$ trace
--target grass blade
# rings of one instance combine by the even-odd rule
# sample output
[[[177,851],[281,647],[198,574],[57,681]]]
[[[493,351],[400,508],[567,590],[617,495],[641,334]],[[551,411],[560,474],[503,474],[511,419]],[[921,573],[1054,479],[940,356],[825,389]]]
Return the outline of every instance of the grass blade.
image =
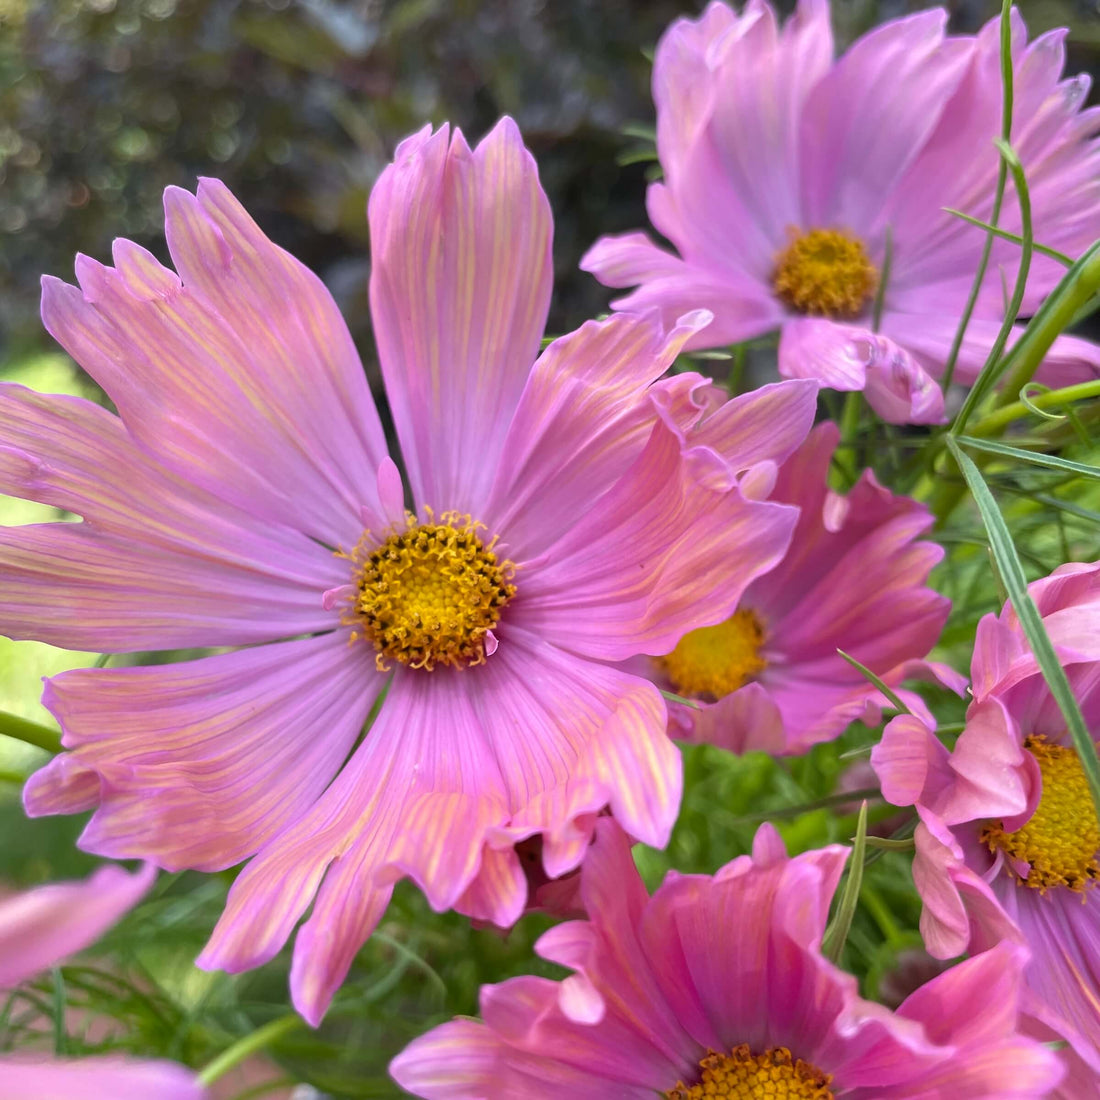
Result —
[[[822,953],[834,963],[838,963],[850,930],[858,902],[863,876],[867,834],[867,804],[865,800],[861,805],[852,852],[848,865],[847,878],[835,915],[824,935],[822,943]]]
[[[952,437],[948,436],[947,443],[978,507],[989,537],[991,547],[1012,605],[1042,673],[1063,715],[1088,782],[1096,813],[1100,814],[1100,770],[1095,743],[1089,733],[1079,706],[1036,606],[1030,595],[1020,560],[1002,515],[978,468]]]
[[[1030,464],[1074,474],[1100,481],[1100,467],[1077,462],[1041,452],[1031,451],[991,440],[982,440],[967,436],[958,437],[958,442],[968,448]]]

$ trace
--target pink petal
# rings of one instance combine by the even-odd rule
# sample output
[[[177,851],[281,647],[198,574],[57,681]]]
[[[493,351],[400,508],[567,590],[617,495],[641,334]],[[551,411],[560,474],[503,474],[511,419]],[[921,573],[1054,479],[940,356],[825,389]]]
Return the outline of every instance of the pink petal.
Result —
[[[550,211],[533,162],[513,122],[505,118],[471,153],[460,131],[450,136],[447,127],[404,143],[371,192],[369,211],[373,259],[371,299],[376,339],[388,394],[417,506],[452,509],[479,517],[502,452],[505,432],[536,356],[547,313],[552,280]]]
[[[335,616],[321,607],[321,586],[281,581],[201,555],[163,550],[101,532],[91,525],[52,523],[0,529],[0,570],[4,583],[0,595],[0,615],[9,638],[29,638],[68,648],[112,652],[243,644],[333,628]]]
[[[49,277],[43,280],[42,314],[46,327],[111,396],[138,444],[165,465],[257,518],[298,528],[331,546],[358,536],[357,512],[384,452],[381,434],[349,335],[326,291],[313,275],[267,241],[221,185],[209,180],[197,200],[173,188],[165,195],[168,233],[185,279],[161,267],[150,254],[128,242],[116,242],[114,269],[80,256],[75,264],[83,292]]]
[[[711,322],[688,340],[686,350],[716,347],[747,340],[777,328],[784,314],[765,282],[714,266],[690,263],[654,245],[643,233],[601,237],[583,256],[579,265],[606,286],[623,287],[641,284],[633,293],[613,300],[614,309],[632,313],[659,311],[665,328],[671,328],[679,317],[691,310],[706,309],[712,316]]]
[[[500,648],[484,666],[465,670],[438,669],[429,676],[398,669],[379,716],[360,748],[316,803],[268,843],[237,879],[220,923],[199,961],[202,966],[242,970],[269,959],[281,946],[327,876],[296,948],[291,984],[296,1006],[311,1023],[320,1019],[353,958],[383,912],[394,880],[409,874],[439,911],[452,907],[468,894],[483,868],[495,878],[502,870],[497,856],[484,863],[485,845],[499,850],[505,837],[559,832],[607,805],[632,833],[659,845],[666,842],[680,799],[679,757],[666,736],[664,707],[653,685],[608,667],[577,659],[513,627],[501,627]],[[526,882],[506,874],[501,890],[486,882],[476,895],[482,918],[505,924],[518,917],[526,901]]]
[[[311,807],[336,774],[352,748],[385,677],[376,672],[370,647],[349,645],[345,632],[335,633],[170,665],[66,672],[48,681],[44,700],[61,725],[66,746],[76,750],[65,757],[96,773],[100,783],[99,808],[79,842],[88,850],[121,858],[143,856],[168,869],[220,870],[248,858]],[[53,811],[56,788],[70,781],[56,760],[28,781],[24,799],[31,814]]]
[[[872,748],[871,763],[879,780],[884,798],[895,806],[909,806],[920,802],[930,806],[951,782],[952,774],[948,767],[948,750],[923,721],[915,716],[902,714],[896,717],[886,725],[879,743]]]
[[[879,245],[882,228],[873,224],[882,199],[903,175],[931,132],[964,72],[973,51],[973,40],[945,38],[947,12],[935,9],[888,22],[861,37],[816,84],[801,117],[802,222],[794,224],[846,227]]]
[[[12,987],[94,943],[145,895],[155,879],[156,869],[147,863],[141,870],[131,875],[118,866],[103,866],[86,880],[45,885],[7,898],[0,903],[0,988]]]
[[[208,1095],[192,1072],[183,1067],[166,1062],[140,1061],[117,1057],[100,1057],[66,1061],[31,1061],[19,1055],[2,1055],[0,1059],[0,1078],[3,1082],[3,1100],[203,1100]]]
[[[890,423],[941,423],[944,419],[943,395],[938,386],[907,350],[887,337],[858,326],[842,324],[819,318],[805,318],[785,323],[782,332],[779,351],[779,372],[787,378],[813,378],[830,388],[844,391],[863,390],[868,402],[881,418]]]
[[[524,389],[504,443],[506,459],[496,474],[492,494],[480,517],[504,538],[507,555],[518,559],[535,557],[578,519],[578,499],[594,502],[624,474],[645,447],[655,418],[648,396],[650,385],[668,369],[690,335],[705,322],[705,315],[688,314],[670,333],[662,333],[655,317],[636,317],[618,314],[602,322],[586,322],[580,329],[553,342],[538,359]]]
[[[490,1029],[475,1020],[461,1019],[448,1022],[415,1039],[390,1063],[389,1072],[396,1082],[409,1093],[432,1100],[468,1100],[473,1096],[489,1096],[492,1086],[502,1084],[499,1063],[501,1059],[500,1042]]]
[[[605,660],[622,660],[637,653],[667,653],[686,631],[728,619],[748,582],[778,561],[786,546],[794,516],[781,505],[746,501],[737,489],[713,492],[705,486],[721,456],[684,451],[672,430],[659,424],[641,456],[595,511],[591,511],[540,559],[524,564],[523,588],[514,605],[515,620],[574,651]]]

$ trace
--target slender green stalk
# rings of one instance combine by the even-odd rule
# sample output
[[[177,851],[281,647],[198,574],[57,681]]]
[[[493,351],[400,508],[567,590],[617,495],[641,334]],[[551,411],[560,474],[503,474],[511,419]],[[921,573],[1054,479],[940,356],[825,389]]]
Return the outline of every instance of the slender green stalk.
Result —
[[[1013,72],[1011,50],[1011,25],[1010,14],[1013,0],[1002,0],[1000,32],[1002,88],[1002,117],[1001,140],[1010,143],[1011,137],[1014,95]],[[988,265],[994,239],[993,233],[988,233],[977,271],[945,365],[941,386],[946,394],[951,383],[962,344],[982,286]],[[1008,167],[1002,156],[998,166],[998,173],[990,224],[996,226],[1000,216],[1007,181]]]
[[[59,753],[62,748],[59,732],[26,719],[4,712],[0,712],[0,734],[55,754]]]
[[[834,963],[838,962],[849,933],[858,903],[863,876],[867,834],[867,802],[861,804],[852,854],[848,864],[847,879],[833,920],[825,932],[822,943],[822,953]]]
[[[1023,237],[990,224],[954,208],[944,207],[944,212],[956,217],[999,238],[1018,245],[1023,244]],[[1068,268],[1074,263],[1073,258],[1057,250],[1033,241],[1033,250],[1052,259]]]
[[[846,652],[838,648],[837,653],[885,696],[900,713],[911,714],[910,710],[898,696],[874,673]]]
[[[779,809],[764,810],[757,814],[746,815],[734,818],[729,823],[734,826],[756,824],[762,821],[792,818],[811,811],[868,799],[883,800],[880,789],[871,787],[836,793],[796,805]]]
[[[207,1087],[252,1055],[264,1049],[288,1033],[303,1025],[304,1021],[296,1014],[288,1014],[274,1020],[243,1037],[224,1051],[199,1072],[198,1079],[201,1085]]]

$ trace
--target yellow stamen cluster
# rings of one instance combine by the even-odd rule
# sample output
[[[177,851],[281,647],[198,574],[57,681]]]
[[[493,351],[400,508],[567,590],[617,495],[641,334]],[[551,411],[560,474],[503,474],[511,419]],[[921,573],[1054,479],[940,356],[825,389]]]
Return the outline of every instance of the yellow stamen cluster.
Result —
[[[717,625],[694,630],[685,635],[670,654],[658,659],[658,664],[668,677],[675,691],[686,696],[701,696],[718,699],[736,690],[765,668],[767,662],[759,655],[764,639],[764,630],[759,620],[751,610],[739,610],[727,620]]]
[[[498,624],[501,609],[517,591],[511,582],[516,568],[510,560],[499,561],[493,550],[497,538],[485,543],[476,531],[483,526],[466,517],[449,511],[439,517],[440,522],[420,523],[409,514],[406,529],[392,534],[380,544],[368,531],[350,557],[357,566],[353,602],[345,621],[355,626],[353,637],[365,637],[377,649],[376,666],[384,672],[393,660],[412,668],[431,670],[440,665],[462,668],[485,663],[487,635]]]
[[[1031,818],[1018,830],[1006,834],[1002,822],[990,822],[981,830],[981,839],[992,851],[1001,850],[1012,860],[1025,861],[1031,866],[1026,878],[1018,877],[1019,884],[1045,892],[1050,887],[1062,887],[1081,892],[1100,876],[1097,854],[1100,849],[1100,830],[1083,767],[1074,748],[1049,743],[1041,735],[1025,738],[1024,746],[1037,759],[1042,777],[1042,796]]]
[[[804,233],[793,231],[790,244],[777,255],[773,287],[779,298],[797,312],[839,319],[850,319],[859,315],[875,291],[878,275],[861,241],[843,231],[834,229],[812,229]]]
[[[832,1078],[809,1063],[794,1058],[786,1047],[772,1048],[758,1055],[752,1054],[747,1044],[741,1044],[728,1055],[710,1053],[700,1062],[701,1076],[699,1083],[689,1086],[680,1083],[664,1094],[667,1100],[701,1100],[712,1097],[730,1100],[833,1100],[834,1095],[829,1086]]]

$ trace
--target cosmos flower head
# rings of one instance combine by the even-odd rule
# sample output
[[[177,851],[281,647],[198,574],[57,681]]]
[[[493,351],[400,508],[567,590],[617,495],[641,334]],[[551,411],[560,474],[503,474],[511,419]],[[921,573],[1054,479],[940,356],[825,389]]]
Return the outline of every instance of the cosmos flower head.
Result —
[[[79,256],[78,287],[44,279],[45,326],[108,393],[120,416],[78,399],[44,397],[11,385],[0,393],[0,489],[74,511],[84,520],[0,531],[0,626],[9,636],[104,652],[238,646],[212,656],[155,666],[74,670],[49,680],[44,699],[62,726],[66,751],[27,783],[24,802],[31,815],[95,811],[79,843],[95,852],[211,871],[247,861],[199,964],[238,972],[272,958],[313,906],[296,942],[290,982],[295,1006],[316,1023],[405,875],[416,881],[432,905],[508,927],[527,904],[528,880],[513,845],[538,834],[545,874],[558,877],[582,861],[596,817],[608,808],[636,838],[663,846],[679,808],[682,764],[665,733],[666,705],[652,683],[612,666],[638,653],[666,653],[686,631],[729,617],[744,586],[783,556],[796,518],[791,506],[756,499],[750,491],[803,440],[814,417],[817,383],[798,381],[766,388],[716,411],[660,400],[661,376],[709,315],[694,311],[666,327],[655,313],[590,323],[539,350],[552,284],[550,214],[533,162],[511,120],[504,120],[472,151],[458,131],[424,129],[401,144],[370,195],[372,322],[405,476],[390,457],[361,363],[333,300],[317,278],[266,238],[218,181],[164,195],[172,272],[135,244],[116,241],[113,268]]]
[[[943,396],[938,386],[986,239],[985,233],[944,210],[950,207],[987,222],[994,204],[1002,118],[999,21],[988,23],[976,37],[948,37],[946,10],[928,10],[881,24],[835,58],[827,0],[802,0],[784,27],[765,0],[749,0],[740,13],[714,0],[699,18],[673,22],[657,46],[653,74],[658,153],[664,177],[648,189],[649,220],[676,250],[670,253],[639,232],[599,239],[580,264],[608,286],[638,288],[613,304],[621,310],[659,308],[674,317],[689,303],[710,309],[715,320],[688,341],[691,348],[720,347],[780,330],[778,368],[785,377],[814,377],[835,390],[863,390],[871,406],[886,421],[924,423],[943,419]],[[1012,143],[1029,181],[1035,239],[1076,257],[1100,234],[1100,115],[1082,110],[1089,84],[1086,76],[1062,79],[1064,31],[1052,31],[1030,43],[1016,9],[1011,12],[1015,91]],[[998,238],[957,362],[956,381],[974,381],[1004,317],[1003,277],[1011,281],[1019,263],[1019,246]],[[1050,350],[1038,378],[1052,385],[1082,381],[1100,373],[1100,351],[1085,341],[1062,335]],[[1021,312],[1031,314],[1065,271],[1049,257],[1035,257]],[[1019,204],[1010,185],[998,224],[1017,236],[1022,228]]]
[[[49,884],[0,900],[0,990],[8,990],[92,944],[140,901],[152,885],[157,870],[149,863],[134,875],[114,866],[102,867],[86,880]],[[58,1096],[69,1100],[202,1100],[207,1094],[192,1074],[180,1065],[110,1056],[65,1060],[26,1051],[0,1055],[0,1083],[4,1100],[46,1100]]]
[[[915,805],[919,814],[913,874],[924,903],[920,929],[930,952],[943,959],[1014,935],[1030,946],[1034,955],[1026,971],[1024,1008],[1035,1034],[1068,1039],[1073,1079],[1064,1087],[1066,1097],[1093,1096],[1100,1064],[1100,1014],[1095,993],[1100,976],[1100,831],[1082,764],[1012,608],[1007,605],[1000,615],[989,614],[979,623],[972,665],[973,702],[955,748],[949,752],[926,722],[908,715],[893,719],[871,757],[886,799],[898,805]],[[1065,565],[1028,588],[1066,671],[1090,730],[1100,729],[1100,563]]]
[[[828,471],[840,433],[831,422],[817,426],[803,445],[779,469],[769,499],[798,506],[800,516],[789,549],[777,567],[748,585],[733,615],[724,622],[688,633],[671,653],[648,663],[656,683],[692,700],[694,706],[672,704],[670,730],[674,737],[716,744],[736,752],[759,750],[778,755],[798,754],[840,735],[853,720],[876,725],[886,702],[875,687],[837,652],[843,649],[899,693],[916,713],[928,714],[919,696],[899,686],[908,678],[936,678],[960,692],[966,681],[948,667],[922,659],[937,641],[949,611],[949,601],[925,585],[930,571],[943,555],[942,547],[919,538],[931,526],[932,516],[922,504],[886,489],[867,470],[846,497],[828,488]]]
[[[613,821],[604,820],[580,875],[588,920],[568,922],[546,932],[535,947],[540,955],[573,971],[564,981],[522,976],[481,989],[481,1020],[455,1019],[416,1039],[390,1065],[399,1085],[425,1100],[608,1100],[702,1100],[706,1097],[774,1097],[792,1100],[888,1100],[910,1096],[938,1100],[1044,1097],[1062,1074],[1055,1054],[1018,1033],[1018,1005],[1026,948],[1009,940],[948,970],[913,993],[895,1013],[858,997],[855,979],[828,962],[819,951],[829,909],[848,851],[836,845],[789,859],[775,829],[765,824],[755,838],[752,855],[738,858],[711,876],[670,874],[650,898],[631,859],[629,844]]]

